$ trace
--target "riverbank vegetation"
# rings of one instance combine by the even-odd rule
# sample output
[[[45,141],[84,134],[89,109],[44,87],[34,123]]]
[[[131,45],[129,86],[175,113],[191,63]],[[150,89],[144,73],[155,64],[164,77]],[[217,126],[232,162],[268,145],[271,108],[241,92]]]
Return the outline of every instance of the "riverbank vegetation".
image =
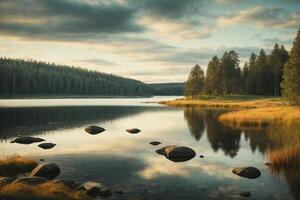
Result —
[[[54,182],[47,182],[47,183],[35,185],[34,186],[26,184],[20,183],[13,183],[0,187],[0,199],[11,200],[65,200],[87,200],[91,199],[89,198],[81,192],[75,192],[61,184]]]
[[[10,157],[5,157],[0,159],[0,176],[14,176],[20,174],[29,172],[33,170],[38,164],[36,161],[25,157],[15,156],[8,156]]]
[[[253,127],[265,127],[271,125],[283,125],[287,126],[296,124],[300,123],[300,107],[282,106],[278,106],[274,107],[267,107],[252,109],[242,110],[234,112],[231,112],[223,114],[218,119],[223,123],[227,125],[242,128]]]

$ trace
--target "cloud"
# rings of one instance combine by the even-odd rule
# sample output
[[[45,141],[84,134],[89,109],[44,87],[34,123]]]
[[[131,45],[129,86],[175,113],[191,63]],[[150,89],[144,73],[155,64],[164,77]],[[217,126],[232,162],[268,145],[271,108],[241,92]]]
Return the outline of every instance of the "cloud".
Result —
[[[131,32],[139,32],[143,31],[143,27],[135,23],[135,12],[133,9],[114,3],[104,3],[100,1],[96,1],[93,4],[88,1],[54,0],[45,0],[41,1],[37,0],[5,0],[0,2],[0,34],[11,35],[22,37],[37,37],[54,39],[55,38],[71,38],[73,39],[85,37],[84,38],[92,37],[96,34],[113,34]]]
[[[172,20],[176,20],[181,19],[185,17],[189,17],[193,16],[197,12],[198,12],[201,7],[203,2],[200,0],[184,0],[186,1],[178,0],[137,0],[134,2],[138,2],[138,6],[148,15],[155,16],[158,18],[166,18]]]
[[[296,28],[299,26],[300,22],[300,12],[288,12],[282,8],[268,8],[260,6],[257,6],[252,8],[239,11],[237,14],[235,14],[228,16],[223,16],[218,19],[218,25],[223,27],[227,26],[245,24],[245,23],[250,24],[255,24],[256,27],[282,28]]]
[[[91,58],[89,59],[84,59],[78,60],[74,60],[74,62],[86,64],[90,64],[103,65],[113,66],[118,65],[114,62],[99,58]]]
[[[221,4],[225,4],[240,3],[245,2],[248,0],[215,0],[216,3]]]

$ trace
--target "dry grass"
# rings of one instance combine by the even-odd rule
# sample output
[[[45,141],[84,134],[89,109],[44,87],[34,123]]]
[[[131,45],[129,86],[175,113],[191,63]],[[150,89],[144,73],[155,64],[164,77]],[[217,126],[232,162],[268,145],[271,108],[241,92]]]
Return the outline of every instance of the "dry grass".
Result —
[[[300,108],[298,107],[279,106],[277,107],[259,108],[242,110],[233,112],[226,113],[219,116],[219,120],[223,123],[227,125],[240,128],[255,127],[265,127],[269,125],[274,125],[278,124],[283,125],[291,125],[300,123]]]
[[[0,159],[0,176],[15,176],[19,174],[30,172],[39,164],[36,161],[31,159],[18,156],[8,156],[10,157],[5,157]]]
[[[19,183],[13,183],[0,188],[0,199],[11,200],[85,200],[89,199],[87,196],[80,192],[75,192],[67,188],[60,184],[51,182],[35,186],[31,186]]]
[[[170,106],[179,107],[194,107],[215,108],[232,108],[236,109],[247,108],[254,108],[271,107],[287,105],[287,102],[285,101],[281,98],[271,98],[252,96],[226,96],[224,97],[212,98],[190,99],[179,99],[172,101],[162,101],[158,103],[163,104]]]

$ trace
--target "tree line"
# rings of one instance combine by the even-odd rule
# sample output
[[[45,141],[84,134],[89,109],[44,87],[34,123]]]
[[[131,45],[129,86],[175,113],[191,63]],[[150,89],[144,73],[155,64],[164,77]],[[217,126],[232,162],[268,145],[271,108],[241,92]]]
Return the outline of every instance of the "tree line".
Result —
[[[175,95],[182,96],[184,93],[184,83],[153,83],[151,84],[147,84],[152,88],[153,92],[153,95],[159,95],[163,96],[168,95],[172,96]]]
[[[291,104],[300,104],[300,28],[299,30],[290,53],[285,48],[283,45],[275,44],[270,54],[267,54],[264,49],[261,49],[258,55],[252,52],[249,59],[241,69],[238,53],[232,50],[223,54],[221,58],[215,56],[209,61],[206,72],[197,64],[193,67],[185,84],[185,96],[195,97],[203,94],[216,96],[220,95],[243,94],[258,95],[279,96],[283,94],[288,99]]]
[[[72,67],[58,65],[30,60],[26,60],[5,58],[0,58],[0,96],[29,95],[120,95],[145,96],[152,95],[152,89],[145,83],[132,79],[125,78],[109,74]]]

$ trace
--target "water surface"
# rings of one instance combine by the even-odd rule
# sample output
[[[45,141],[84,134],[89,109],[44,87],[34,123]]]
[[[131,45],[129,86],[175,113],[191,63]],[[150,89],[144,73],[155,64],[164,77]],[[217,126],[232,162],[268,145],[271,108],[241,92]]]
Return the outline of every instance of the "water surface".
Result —
[[[294,174],[299,175],[298,171],[273,172],[263,164],[267,161],[268,152],[278,146],[264,130],[246,132],[224,126],[216,120],[218,115],[229,110],[208,110],[188,108],[171,108],[152,103],[145,104],[140,102],[163,100],[157,97],[149,99],[87,99],[67,100],[63,99],[33,100],[0,100],[0,142],[0,155],[7,155],[16,154],[45,159],[48,162],[55,162],[62,168],[62,174],[57,178],[81,181],[101,181],[113,189],[125,189],[129,193],[121,195],[115,193],[110,199],[243,199],[238,194],[243,191],[251,191],[251,199],[299,199],[299,181]],[[154,152],[163,145],[183,145],[194,149],[198,155],[188,162],[175,163]],[[57,144],[55,148],[48,150],[38,149],[37,144],[25,145],[8,143],[14,138],[22,135],[32,135],[40,137]],[[232,168],[238,166],[255,166],[261,170],[263,176],[253,180],[242,178],[231,173]],[[89,135],[83,129],[90,125],[98,125],[104,127],[106,131],[97,135]],[[142,130],[139,134],[128,134],[125,129],[136,127]],[[148,143],[152,141],[159,141],[163,144],[155,147]],[[205,158],[199,158],[202,154]]]

